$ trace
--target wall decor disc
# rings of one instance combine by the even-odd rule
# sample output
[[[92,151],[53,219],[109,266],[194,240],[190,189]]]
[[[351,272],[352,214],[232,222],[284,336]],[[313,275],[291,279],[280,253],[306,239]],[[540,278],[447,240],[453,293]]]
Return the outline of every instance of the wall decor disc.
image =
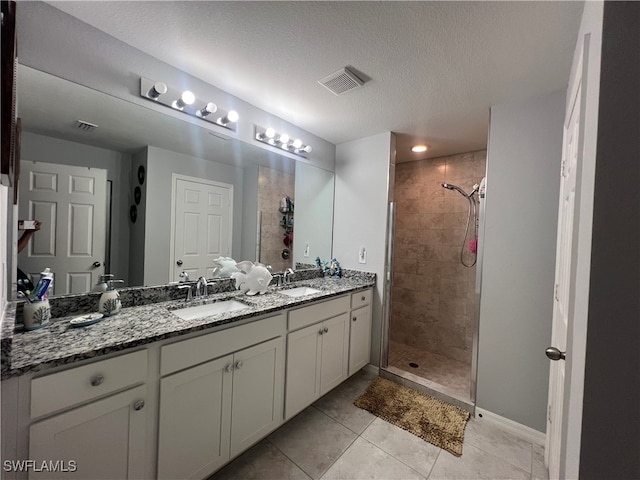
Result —
[[[139,186],[136,186],[134,190],[134,200],[136,205],[139,205],[141,200],[141,190]]]
[[[137,209],[136,205],[131,205],[130,210],[130,218],[132,222],[132,223],[136,223],[137,217]]]
[[[145,180],[145,176],[146,172],[145,171],[145,167],[142,165],[140,165],[137,172],[138,180],[139,184],[141,185],[143,184]]]

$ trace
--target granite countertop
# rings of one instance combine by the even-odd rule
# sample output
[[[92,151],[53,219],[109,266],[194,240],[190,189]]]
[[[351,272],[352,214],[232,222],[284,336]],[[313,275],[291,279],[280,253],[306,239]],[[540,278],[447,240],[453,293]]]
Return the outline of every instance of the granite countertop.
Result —
[[[214,331],[218,327],[285,309],[304,305],[319,300],[370,287],[375,284],[375,275],[370,274],[337,279],[329,278],[317,278],[295,282],[282,288],[270,287],[267,294],[250,296],[237,292],[223,292],[210,295],[205,302],[196,300],[188,302],[176,300],[122,309],[118,315],[106,318],[93,325],[77,328],[70,326],[70,320],[78,315],[53,319],[48,327],[30,332],[14,333],[10,339],[3,339],[2,379],[37,371],[143,345],[196,331],[210,329]],[[185,321],[170,311],[179,308],[227,300],[233,299],[248,305],[245,309]],[[308,285],[322,292],[300,297],[291,297],[278,292],[284,288],[291,288]]]

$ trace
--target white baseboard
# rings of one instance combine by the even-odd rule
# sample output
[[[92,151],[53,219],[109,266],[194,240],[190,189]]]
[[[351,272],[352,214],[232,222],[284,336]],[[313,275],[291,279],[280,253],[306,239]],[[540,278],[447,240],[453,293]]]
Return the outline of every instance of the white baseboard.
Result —
[[[375,375],[379,375],[379,367],[376,366],[369,363],[370,364],[365,365],[362,369],[367,372]]]
[[[524,440],[529,441],[535,444],[543,446],[545,445],[546,434],[524,425],[486,410],[476,407],[475,412],[475,417],[478,421],[490,423],[502,429],[507,431]]]

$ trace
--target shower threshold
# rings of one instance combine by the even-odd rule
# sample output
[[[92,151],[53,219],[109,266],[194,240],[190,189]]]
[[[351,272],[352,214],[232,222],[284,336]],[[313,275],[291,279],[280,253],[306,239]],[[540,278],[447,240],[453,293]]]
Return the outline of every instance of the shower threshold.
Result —
[[[393,366],[380,367],[380,377],[394,381],[405,386],[461,408],[470,412],[472,416],[475,414],[475,405],[467,398],[463,398],[454,392],[447,392],[446,386],[444,386]]]

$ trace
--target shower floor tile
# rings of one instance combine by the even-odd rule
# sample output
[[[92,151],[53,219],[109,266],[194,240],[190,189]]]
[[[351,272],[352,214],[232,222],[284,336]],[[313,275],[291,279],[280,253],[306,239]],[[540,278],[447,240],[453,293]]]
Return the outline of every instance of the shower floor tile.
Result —
[[[394,341],[389,341],[389,366],[414,374],[438,385],[430,385],[441,392],[470,402],[470,365],[456,360],[450,359],[442,355],[399,343]]]

